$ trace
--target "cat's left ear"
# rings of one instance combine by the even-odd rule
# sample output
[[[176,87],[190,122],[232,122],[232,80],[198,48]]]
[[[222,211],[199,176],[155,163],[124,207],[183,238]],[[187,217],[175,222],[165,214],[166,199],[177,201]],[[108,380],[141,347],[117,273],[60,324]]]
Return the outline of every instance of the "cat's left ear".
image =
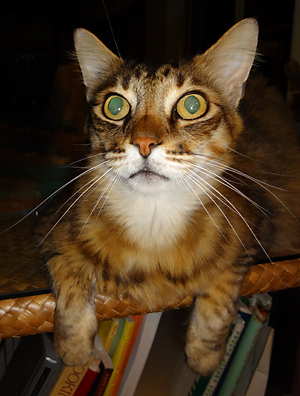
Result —
[[[203,62],[206,69],[227,96],[232,105],[237,106],[243,94],[243,87],[248,77],[255,57],[258,37],[258,22],[254,19],[250,18],[241,21],[235,25],[220,38],[218,42],[209,49],[201,56],[199,57],[199,61]]]
[[[114,54],[94,35],[85,29],[80,28],[74,31],[74,41],[77,58],[83,75],[84,83],[87,89],[86,94],[88,100],[91,99],[93,93],[98,87],[101,82],[115,70],[117,70],[122,64],[122,60]]]

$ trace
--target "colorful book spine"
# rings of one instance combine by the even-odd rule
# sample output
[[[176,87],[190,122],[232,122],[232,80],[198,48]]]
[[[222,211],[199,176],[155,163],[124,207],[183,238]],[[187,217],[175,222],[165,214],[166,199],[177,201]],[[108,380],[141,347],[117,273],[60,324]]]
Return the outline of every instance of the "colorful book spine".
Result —
[[[95,358],[94,358],[92,362],[80,383],[76,391],[75,390],[74,396],[86,396],[88,393],[97,376],[99,372],[99,366]]]
[[[246,396],[264,396],[267,384],[270,364],[271,356],[273,341],[274,333],[274,329],[271,329],[266,345],[255,372],[252,378],[249,386],[247,390]]]
[[[118,396],[130,396],[134,394],[136,388],[144,368],[157,331],[158,326],[163,312],[158,312],[156,313],[151,313],[143,316],[142,322],[136,339],[123,377],[121,385],[119,389]]]
[[[211,396],[216,388],[217,384],[218,384],[228,362],[234,350],[241,335],[245,325],[245,321],[239,316],[238,316],[230,336],[227,342],[226,347],[226,351],[225,355],[218,368],[213,374],[210,379],[203,393],[204,396]]]
[[[234,391],[233,396],[245,396],[251,380],[253,376],[258,364],[265,347],[271,331],[271,327],[264,325],[261,330],[258,338],[240,378],[237,386]]]
[[[111,359],[112,359],[115,353],[121,339],[125,325],[126,321],[125,317],[121,319],[117,319],[118,323],[117,329],[112,338],[108,343],[110,348],[106,349]]]
[[[109,320],[101,321],[98,326],[98,334],[106,351],[110,351],[109,350],[116,335],[118,328],[120,324],[120,319],[111,319],[113,320]]]
[[[95,393],[95,396],[103,396],[107,387],[109,381],[111,377],[113,371],[113,367],[106,367],[102,362],[100,365],[100,370],[101,376],[97,385],[97,389]]]
[[[126,319],[126,321],[122,336],[120,342],[112,359],[114,367],[114,369],[104,394],[104,396],[117,396],[118,391],[130,356],[131,351],[141,323],[142,318],[141,314],[134,319],[130,317]]]
[[[97,335],[95,338],[94,349],[95,357],[98,361],[98,373],[95,379],[88,392],[88,396],[101,396],[103,395],[113,370],[113,365],[112,361],[107,352],[103,346],[99,336]]]
[[[88,363],[84,366],[69,367],[65,367],[62,373],[50,395],[51,396],[74,396],[75,393],[80,383],[84,377],[88,369],[94,358],[95,357],[91,357]]]
[[[111,326],[104,345],[106,351],[109,352],[110,349],[112,345],[113,341],[116,336],[118,329],[120,325],[120,320],[116,319],[112,320]]]
[[[231,396],[235,389],[246,365],[252,350],[255,344],[263,325],[267,318],[271,307],[271,298],[265,293],[260,295],[256,295],[253,304],[251,317],[246,327],[238,348],[237,349],[226,376],[219,392],[217,396]]]
[[[98,324],[98,328],[97,333],[99,336],[102,342],[102,343],[104,347],[108,336],[108,334],[112,325],[113,320],[112,319],[110,320],[104,320],[99,322]]]
[[[208,377],[198,376],[200,377],[196,380],[189,393],[188,396],[202,396],[205,390],[210,379],[210,377]]]

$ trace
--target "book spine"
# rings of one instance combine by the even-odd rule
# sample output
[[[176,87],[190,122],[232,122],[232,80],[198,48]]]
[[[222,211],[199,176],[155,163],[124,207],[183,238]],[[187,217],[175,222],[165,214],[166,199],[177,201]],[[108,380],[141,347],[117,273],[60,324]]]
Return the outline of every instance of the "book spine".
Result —
[[[111,359],[112,359],[115,353],[121,339],[126,321],[125,317],[121,319],[118,319],[119,324],[117,328],[117,330],[112,340],[111,344],[109,348],[108,353]]]
[[[98,328],[97,333],[100,338],[102,342],[102,345],[105,345],[109,332],[113,322],[111,318],[110,320],[104,320],[99,322],[98,324]]]
[[[129,360],[135,341],[142,322],[143,316],[141,315],[132,316],[135,323],[129,342],[123,361],[118,377],[118,380],[116,386],[117,392],[116,390],[115,395],[117,395],[119,389]]]
[[[94,358],[92,356],[90,360],[85,366],[66,367],[63,371],[57,383],[49,396],[74,396],[75,392],[77,389],[80,383],[84,377],[91,363]]]
[[[106,368],[105,368],[103,373],[99,384],[97,390],[95,394],[95,396],[103,396],[107,387],[109,381],[111,377],[113,370],[114,369]]]
[[[133,395],[134,393],[144,368],[157,331],[158,326],[161,318],[162,312],[156,312],[158,313],[153,313],[143,316],[142,322],[129,359],[119,390],[118,396],[126,396]]]
[[[211,396],[216,388],[217,384],[218,384],[228,362],[241,335],[245,325],[245,321],[239,317],[238,317],[235,324],[229,339],[228,340],[226,346],[226,351],[225,355],[218,368],[213,374],[210,379],[207,385],[203,394],[205,396]]]
[[[96,378],[99,371],[99,368],[95,359],[94,359],[92,363],[85,374],[78,387],[74,394],[74,396],[85,396],[88,394],[89,390],[94,382]]]
[[[264,325],[260,333],[256,343],[253,349],[241,376],[238,383],[236,388],[233,393],[233,396],[243,396],[245,395],[250,382],[256,369],[268,339],[271,329],[268,325]]]
[[[262,355],[259,362],[253,377],[247,390],[246,396],[264,396],[267,384],[270,364],[272,348],[274,333],[274,329],[272,329],[270,333]]]
[[[133,344],[132,337],[135,339],[140,323],[137,324],[133,319],[127,318],[123,333],[121,339],[114,356],[112,360],[114,365],[114,369],[106,390],[105,391],[104,396],[116,396],[126,367]]]
[[[111,327],[109,332],[104,346],[106,351],[108,352],[109,351],[113,341],[116,335],[119,325],[119,320],[113,320],[111,326]]]
[[[246,364],[250,354],[254,346],[263,324],[260,320],[259,322],[256,317],[252,315],[248,323],[238,348],[235,355],[219,393],[218,396],[230,396],[235,389],[239,379],[241,375]]]

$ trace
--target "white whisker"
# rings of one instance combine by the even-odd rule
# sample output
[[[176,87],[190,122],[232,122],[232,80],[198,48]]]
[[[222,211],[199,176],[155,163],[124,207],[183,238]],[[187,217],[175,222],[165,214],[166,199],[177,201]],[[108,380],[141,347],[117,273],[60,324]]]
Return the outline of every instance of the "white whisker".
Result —
[[[87,188],[84,192],[79,195],[76,199],[68,208],[58,220],[53,226],[50,230],[45,236],[42,240],[37,247],[38,248],[44,241],[53,230],[56,226],[65,216],[69,211],[84,194],[95,184],[109,172],[113,169],[111,168],[109,168],[103,175],[99,177],[99,179],[93,182],[92,185]]]
[[[79,238],[83,231],[90,218],[101,200],[109,187],[112,183],[117,177],[119,175],[115,175],[110,181],[103,191],[102,192],[100,196],[97,200],[94,206],[84,224],[81,229],[77,238]],[[103,204],[100,209],[100,212],[107,200],[107,196]],[[99,185],[97,184],[93,190],[94,191]],[[99,217],[99,213],[98,212],[97,218]]]
[[[105,153],[97,153],[99,154],[95,154],[87,156],[81,159],[75,161],[67,165],[69,168],[72,165],[77,163],[80,162],[84,161],[91,158],[107,154]]]
[[[202,182],[208,185],[210,193],[212,193],[211,189],[216,192],[216,194],[220,195],[230,206],[233,210],[243,221],[251,233],[270,262],[272,262],[272,261],[265,249],[259,240],[247,221],[244,217],[234,205],[222,194],[199,175],[192,171],[190,171],[194,174],[195,174],[198,179],[200,178]],[[217,197],[215,194],[213,196]],[[221,198],[219,200],[222,202]],[[239,240],[241,239],[238,236]]]
[[[273,223],[271,219],[268,215],[268,214],[272,214],[271,213],[256,202],[250,198],[237,188],[231,184],[228,180],[225,179],[221,176],[213,172],[206,168],[197,165],[193,165],[202,172],[210,177],[214,180],[227,187],[241,196],[249,202],[259,210]],[[194,164],[189,163],[192,165]]]
[[[95,170],[109,162],[111,160],[107,160],[93,167],[88,169],[79,175],[69,181],[52,193],[46,198],[38,205],[23,217],[11,226],[0,232],[0,234],[6,232],[14,227],[24,220],[33,213],[37,211],[40,207],[50,200],[68,186],[72,183],[77,180],[81,177]]]
[[[203,208],[211,220],[223,237],[227,240],[226,236],[224,234],[216,223],[215,221],[208,211],[204,204],[199,197],[188,181],[185,179],[189,176],[188,175],[184,175],[182,178],[185,184],[186,183],[185,187],[186,187],[188,191],[192,193],[200,203]],[[205,194],[207,192],[199,186]],[[218,207],[217,203],[216,206]]]
[[[206,188],[202,186],[201,187],[201,183],[193,178],[189,175],[187,175],[197,186],[201,188],[204,193],[206,194],[219,210],[222,214],[225,219],[233,231],[237,238],[248,255],[250,258],[250,256],[244,244],[233,226],[228,218],[224,212],[214,199],[211,197],[213,196],[219,200],[220,202],[224,203],[221,199],[210,191],[209,193]],[[225,236],[226,240],[228,239]]]
[[[281,191],[288,191],[286,190],[269,184],[252,177],[238,170],[231,167],[227,167],[223,165],[220,166],[217,161],[213,161],[218,165],[211,165],[219,168],[224,170],[228,173],[232,172],[250,180],[257,184],[262,188],[265,190],[275,198],[288,212],[298,223],[299,221],[286,205],[268,188],[266,187],[270,187]]]

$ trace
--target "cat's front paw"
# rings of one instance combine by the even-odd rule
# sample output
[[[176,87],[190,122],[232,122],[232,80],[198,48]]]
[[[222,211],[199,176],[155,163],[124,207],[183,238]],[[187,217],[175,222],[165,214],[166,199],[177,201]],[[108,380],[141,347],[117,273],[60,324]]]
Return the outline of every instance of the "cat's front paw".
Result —
[[[54,341],[54,345],[57,352],[60,357],[65,365],[70,366],[83,366],[88,363],[93,351],[94,345],[94,339],[90,337],[70,336],[66,339],[60,338],[62,337],[55,336]]]
[[[197,372],[201,375],[206,377],[210,375],[217,369],[225,354],[225,346],[218,348],[215,350],[210,350],[199,343],[195,342],[196,343],[190,343],[186,345],[187,362],[189,366],[193,371]]]
[[[54,346],[58,354],[64,363],[69,366],[83,366],[88,362],[93,352],[95,336],[97,331],[97,320],[93,309],[87,309],[90,307],[88,307],[80,314],[74,310],[70,313],[73,315],[67,315],[65,311],[62,313],[56,309],[54,327]]]

